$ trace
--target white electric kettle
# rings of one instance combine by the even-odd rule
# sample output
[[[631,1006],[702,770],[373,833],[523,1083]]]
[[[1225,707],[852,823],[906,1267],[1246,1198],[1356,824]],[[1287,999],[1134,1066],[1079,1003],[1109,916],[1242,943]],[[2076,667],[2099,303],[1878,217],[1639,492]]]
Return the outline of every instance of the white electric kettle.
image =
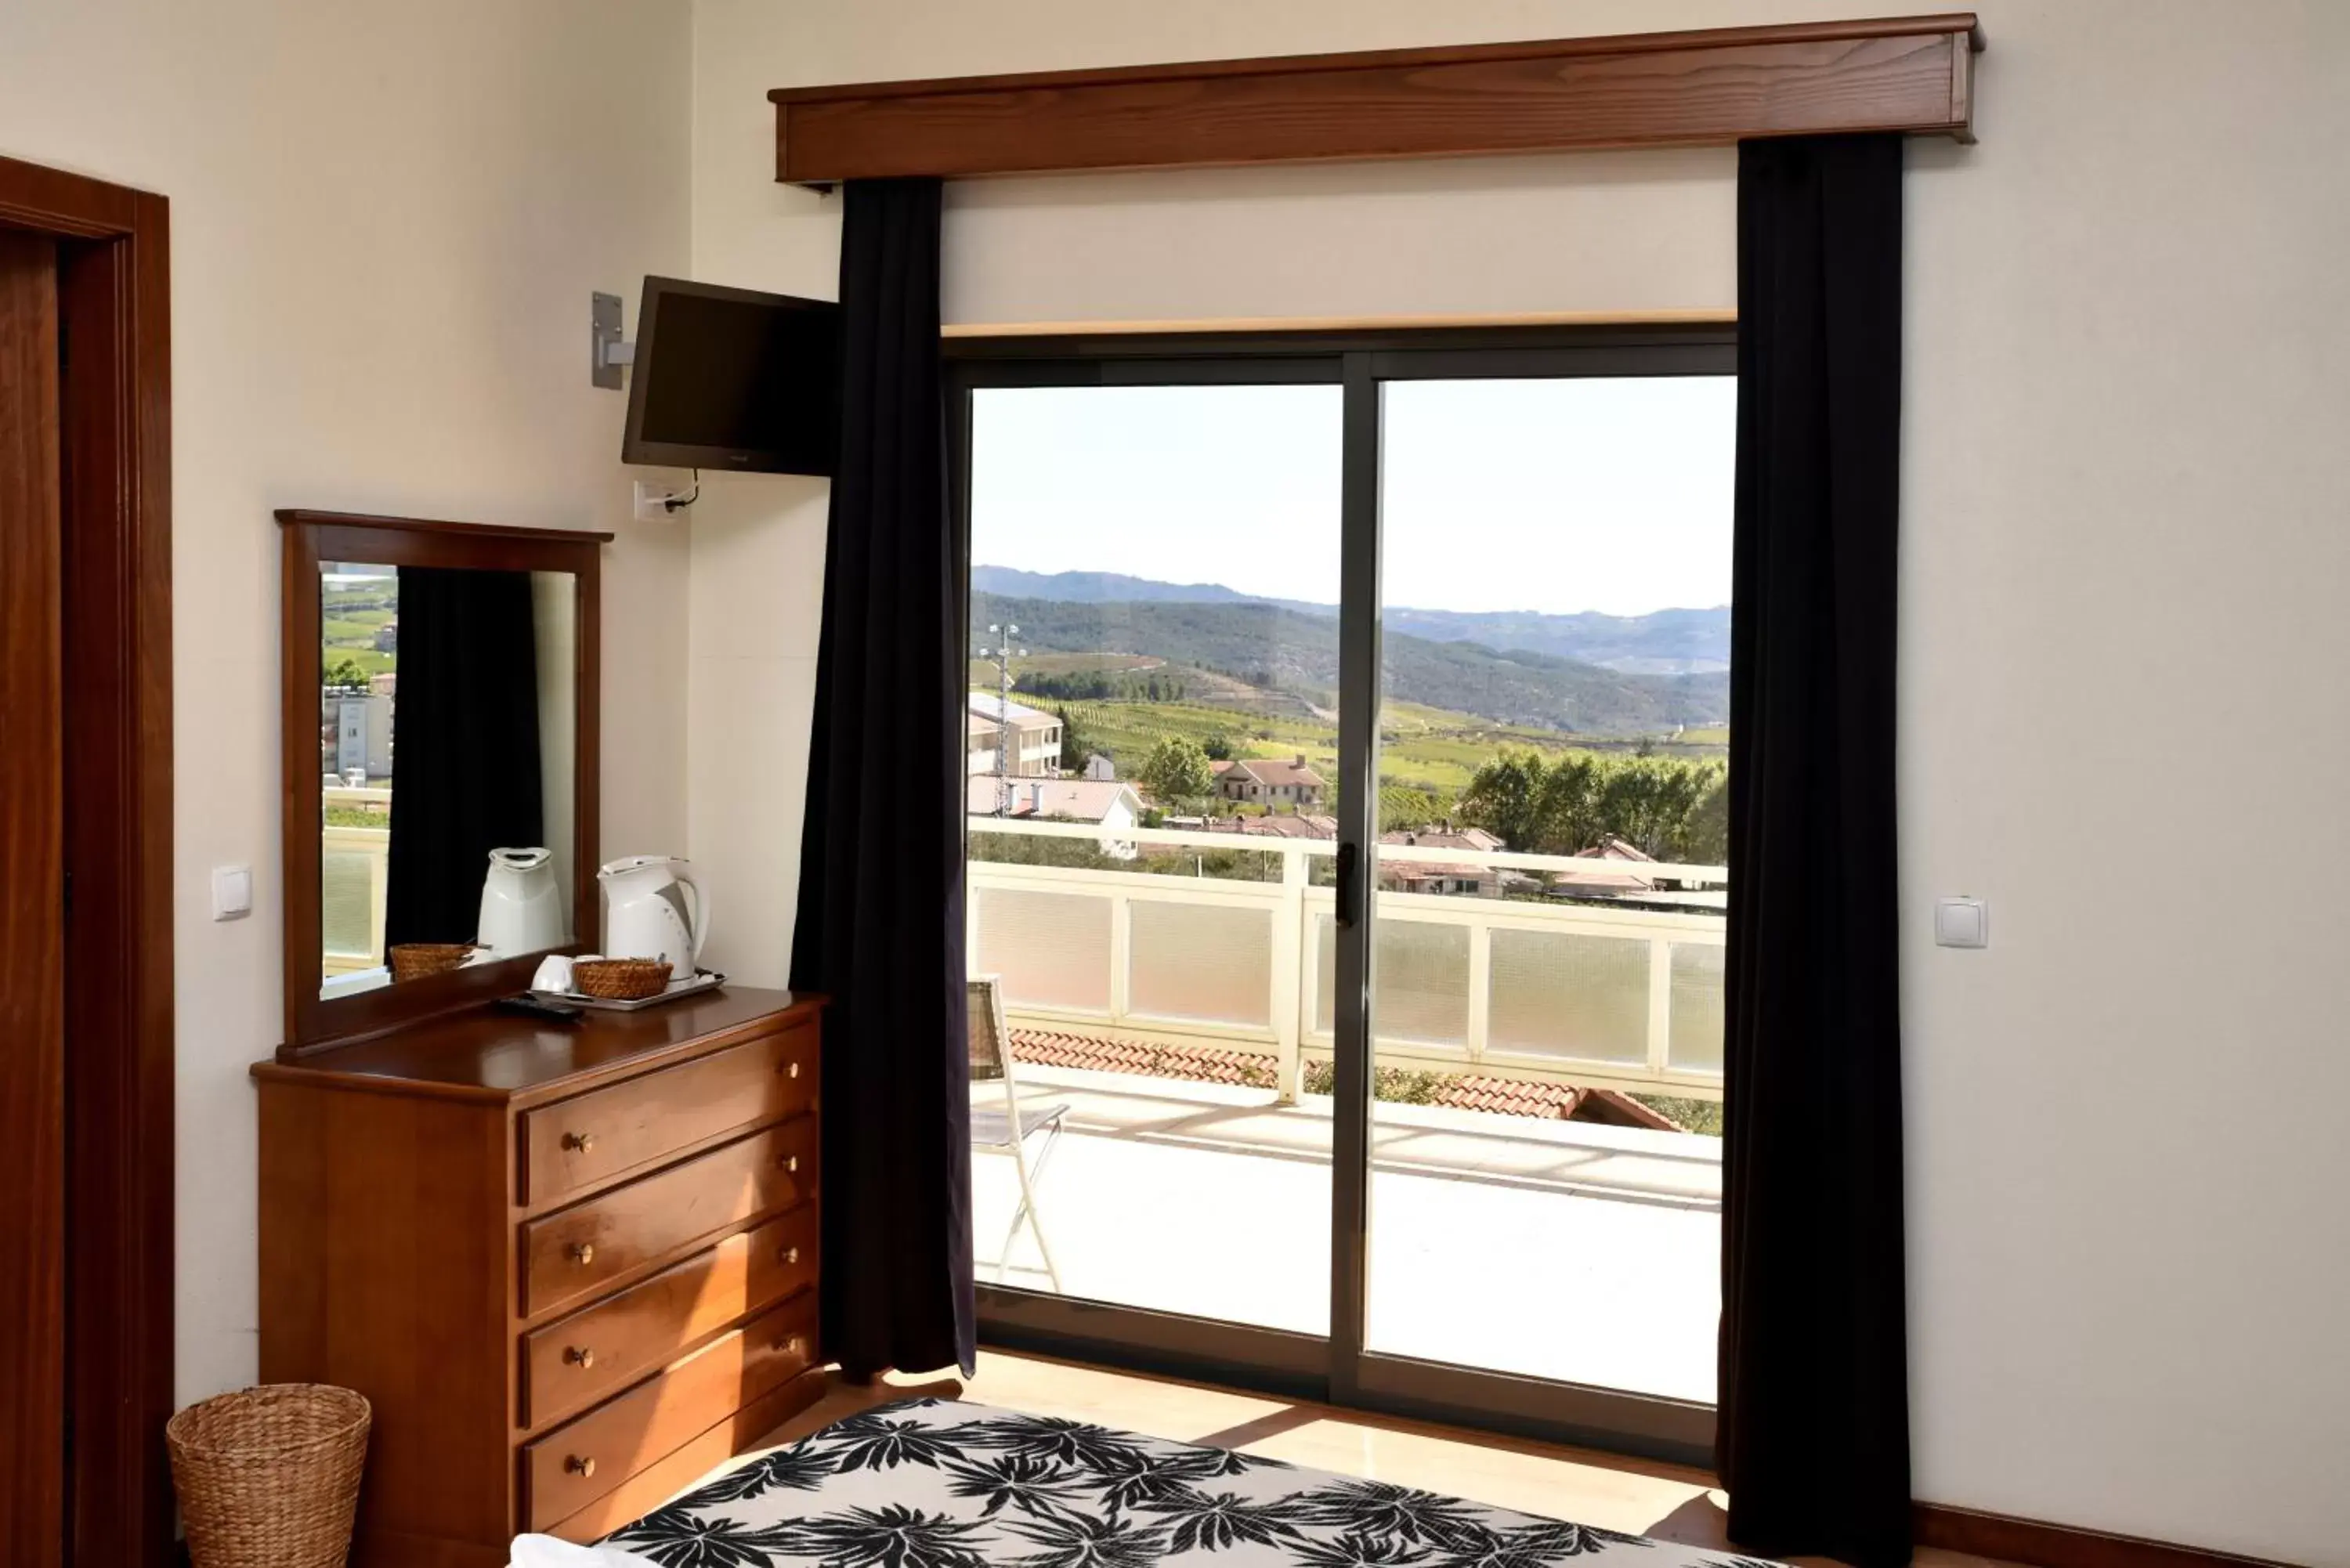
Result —
[[[646,856],[619,859],[601,867],[598,878],[606,889],[608,906],[604,955],[616,958],[659,959],[670,964],[673,980],[691,980],[698,971],[698,959],[707,933],[707,900],[685,869],[687,862],[668,857]]]
[[[567,914],[556,875],[552,850],[543,847],[493,849],[489,854],[475,940],[497,958],[510,958],[563,946],[567,936]]]

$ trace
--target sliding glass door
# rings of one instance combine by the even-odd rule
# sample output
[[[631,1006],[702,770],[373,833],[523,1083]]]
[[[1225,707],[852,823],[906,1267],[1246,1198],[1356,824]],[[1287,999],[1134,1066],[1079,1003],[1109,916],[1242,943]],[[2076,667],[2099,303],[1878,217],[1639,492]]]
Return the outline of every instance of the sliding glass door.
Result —
[[[1027,1293],[1034,1311],[1092,1303],[1318,1344],[1329,1334],[1330,1117],[1297,1114],[1298,933],[1307,901],[1326,903],[1335,839],[1280,839],[1242,828],[1319,820],[1336,745],[1342,392],[1326,367],[1202,362],[1147,367],[1002,366],[965,394],[972,664],[967,704],[969,958],[1004,1011],[1009,1073],[980,1078],[974,1106],[986,1128],[1050,1114],[1017,1147],[974,1149],[974,1234],[982,1282]]]
[[[952,422],[971,584],[967,781],[970,949],[975,992],[974,1224],[985,1337],[1694,1458],[1709,1442],[1719,1231],[1720,1005],[1731,393],[1727,336],[1700,333],[959,344]]]
[[[1372,1189],[1366,1346],[1373,1351],[1700,1403],[1713,1400],[1719,1258],[1721,1012],[1734,382],[1723,376],[1533,376],[1399,380],[1383,389],[1381,508],[1388,657],[1381,681]]]

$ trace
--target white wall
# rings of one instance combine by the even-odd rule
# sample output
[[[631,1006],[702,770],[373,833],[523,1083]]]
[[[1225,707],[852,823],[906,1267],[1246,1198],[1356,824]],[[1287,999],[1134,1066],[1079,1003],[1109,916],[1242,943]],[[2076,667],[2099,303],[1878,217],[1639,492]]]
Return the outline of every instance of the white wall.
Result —
[[[295,505],[619,531],[606,562],[604,843],[615,852],[676,847],[682,840],[684,532],[629,523],[627,474],[617,461],[623,399],[586,380],[588,294],[597,287],[633,296],[638,276],[687,262],[691,19],[683,0],[408,0],[394,5],[309,5],[295,0],[12,0],[0,9],[0,152],[158,191],[172,199],[175,612],[170,648],[175,691],[178,1045],[177,1390],[182,1401],[251,1381],[255,1366],[255,1113],[245,1066],[280,1043],[277,694],[278,541],[272,508]],[[252,919],[217,926],[208,919],[207,867],[249,860],[258,883]]]
[[[2314,1563],[2349,1563],[2350,1235],[2338,886],[2350,872],[2340,587],[2348,580],[2350,241],[2350,7],[2289,1],[1986,0],[1977,148],[1914,143],[1908,188],[1901,760],[1916,1490],[1930,1500]],[[947,245],[949,319],[1002,321],[1727,306],[1732,303],[1731,161],[1705,153],[1003,182],[952,192]],[[1413,1],[898,0],[858,6],[698,0],[693,265],[703,278],[830,295],[838,204],[772,184],[769,88],[805,83],[1773,21],[1884,12],[1881,0],[1511,0],[1441,8]],[[779,978],[787,947],[821,568],[822,487],[746,480],[713,486],[694,524],[691,846],[730,878],[718,943],[732,971]],[[1937,890],[1989,897],[1996,945],[1981,954],[1934,949],[1924,914]]]

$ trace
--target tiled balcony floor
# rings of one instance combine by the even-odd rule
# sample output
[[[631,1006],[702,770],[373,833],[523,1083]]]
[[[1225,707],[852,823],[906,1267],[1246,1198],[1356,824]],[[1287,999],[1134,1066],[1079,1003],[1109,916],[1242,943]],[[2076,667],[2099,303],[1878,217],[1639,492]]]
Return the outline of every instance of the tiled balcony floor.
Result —
[[[1375,1113],[1368,1345],[1374,1350],[1711,1402],[1719,1305],[1720,1140],[1690,1135],[1379,1102]],[[1315,1096],[1284,1108],[1265,1090],[1020,1064],[1023,1102],[1067,1104],[1070,1116],[1039,1181],[1039,1200],[1064,1289],[1071,1295],[1312,1333],[1327,1331],[1330,1101]],[[983,1150],[975,1156],[973,1211],[982,1280],[1043,1289],[1047,1283],[1032,1238],[1023,1228],[1002,1271],[995,1266],[1018,1194],[1011,1158]],[[1001,1106],[1000,1085],[977,1085],[973,1104]]]

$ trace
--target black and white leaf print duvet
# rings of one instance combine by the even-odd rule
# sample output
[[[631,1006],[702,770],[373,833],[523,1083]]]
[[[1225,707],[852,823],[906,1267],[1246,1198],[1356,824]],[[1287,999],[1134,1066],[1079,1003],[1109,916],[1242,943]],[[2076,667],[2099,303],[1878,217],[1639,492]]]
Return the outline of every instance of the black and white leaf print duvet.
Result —
[[[1493,1508],[1391,1484],[1345,1478],[1260,1458],[953,1401],[918,1398],[876,1407],[748,1461],[608,1537],[607,1542],[668,1568],[1776,1568],[1717,1553]]]

